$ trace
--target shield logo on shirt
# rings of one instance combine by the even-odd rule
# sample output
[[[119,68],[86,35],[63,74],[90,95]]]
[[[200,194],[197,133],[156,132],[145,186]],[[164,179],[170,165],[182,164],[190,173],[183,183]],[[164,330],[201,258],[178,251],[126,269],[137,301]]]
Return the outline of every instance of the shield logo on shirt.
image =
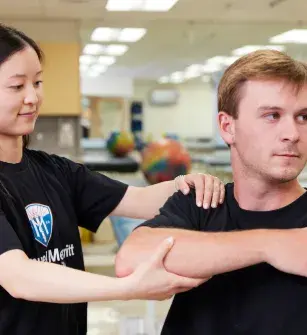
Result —
[[[53,218],[51,210],[49,206],[44,205],[35,203],[29,205],[25,208],[29,219],[34,236],[36,241],[40,243],[44,246],[47,247],[50,240],[52,234],[53,222]]]

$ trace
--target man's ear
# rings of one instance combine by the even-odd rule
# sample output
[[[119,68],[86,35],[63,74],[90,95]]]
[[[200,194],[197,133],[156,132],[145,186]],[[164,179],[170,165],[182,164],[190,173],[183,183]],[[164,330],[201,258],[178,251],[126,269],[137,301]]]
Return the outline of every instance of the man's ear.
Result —
[[[222,137],[226,144],[231,145],[234,143],[235,136],[235,132],[234,121],[233,117],[223,111],[218,112],[218,123],[221,136]]]

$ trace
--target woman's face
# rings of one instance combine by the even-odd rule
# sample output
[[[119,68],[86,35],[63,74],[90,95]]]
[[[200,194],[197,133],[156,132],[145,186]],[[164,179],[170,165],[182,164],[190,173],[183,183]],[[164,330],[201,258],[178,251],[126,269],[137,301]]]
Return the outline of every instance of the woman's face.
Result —
[[[14,54],[0,65],[0,135],[9,136],[18,136],[30,134],[34,129],[35,123],[39,113],[39,109],[43,98],[42,83],[42,69],[40,61],[34,49],[30,47],[27,47],[22,50]]]

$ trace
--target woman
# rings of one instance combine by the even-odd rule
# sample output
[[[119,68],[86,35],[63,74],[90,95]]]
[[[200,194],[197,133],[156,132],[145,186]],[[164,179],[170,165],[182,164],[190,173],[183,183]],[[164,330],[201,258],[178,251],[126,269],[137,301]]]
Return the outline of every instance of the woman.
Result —
[[[104,218],[110,214],[148,218],[156,214],[164,202],[174,191],[174,181],[144,188],[134,188],[110,179],[101,174],[90,172],[84,166],[54,155],[27,149],[28,135],[33,131],[42,101],[42,52],[34,41],[16,29],[0,25],[0,192],[0,334],[40,334],[49,335],[86,334],[86,302],[95,300],[164,299],[179,291],[184,291],[199,285],[202,281],[191,278],[184,278],[166,272],[162,261],[174,242],[171,238],[163,242],[153,256],[131,275],[125,278],[111,278],[84,272],[83,258],[78,226],[84,227],[95,232]],[[205,193],[205,203],[211,201],[217,205],[219,197],[223,198],[223,188],[218,180],[210,176],[200,175],[189,175],[177,180],[177,186],[185,193],[189,191],[189,185],[195,187],[199,202]],[[204,181],[209,188],[208,192],[204,192]],[[213,185],[216,191],[211,191]]]

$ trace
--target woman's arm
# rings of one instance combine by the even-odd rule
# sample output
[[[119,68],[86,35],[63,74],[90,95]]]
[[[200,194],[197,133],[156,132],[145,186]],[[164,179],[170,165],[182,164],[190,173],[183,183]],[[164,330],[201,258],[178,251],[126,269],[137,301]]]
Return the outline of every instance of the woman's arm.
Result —
[[[60,265],[30,260],[22,250],[13,250],[6,252],[0,256],[0,285],[10,294],[15,298],[33,301],[57,303],[77,303],[81,302],[115,300],[146,299],[164,299],[169,297],[178,292],[185,291],[197,286],[205,280],[186,278],[169,273],[165,270],[163,262],[166,255],[172,247],[173,242],[168,239],[162,242],[157,249],[146,262],[143,262],[132,275],[125,278],[113,278],[85,272],[73,269]]]

